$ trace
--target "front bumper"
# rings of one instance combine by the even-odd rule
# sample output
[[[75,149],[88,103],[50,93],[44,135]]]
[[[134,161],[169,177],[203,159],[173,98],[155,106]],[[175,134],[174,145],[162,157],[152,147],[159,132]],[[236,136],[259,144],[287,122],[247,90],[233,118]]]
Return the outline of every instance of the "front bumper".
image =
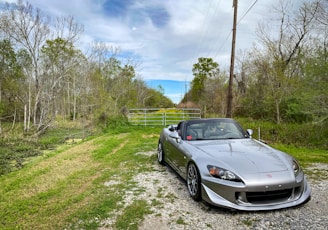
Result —
[[[236,210],[249,211],[256,211],[273,210],[287,208],[297,206],[305,203],[310,200],[311,196],[311,189],[305,177],[301,182],[294,185],[292,187],[279,189],[270,191],[267,193],[260,190],[256,190],[256,188],[247,188],[243,186],[235,185],[237,186],[229,186],[228,183],[224,185],[213,184],[213,181],[203,181],[202,186],[202,198],[207,202],[213,205],[217,206]],[[266,194],[269,198],[264,198]]]

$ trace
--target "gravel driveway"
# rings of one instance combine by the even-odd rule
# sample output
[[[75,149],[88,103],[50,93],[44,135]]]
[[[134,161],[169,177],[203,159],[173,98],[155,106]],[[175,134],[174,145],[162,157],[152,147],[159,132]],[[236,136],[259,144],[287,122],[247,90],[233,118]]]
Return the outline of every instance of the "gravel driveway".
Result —
[[[226,229],[298,229],[304,229],[308,230],[313,229],[328,229],[328,197],[327,193],[328,185],[328,164],[317,164],[306,169],[319,172],[320,178],[315,180],[314,178],[308,178],[310,184],[312,188],[312,199],[304,205],[294,208],[273,211],[257,212],[242,212],[238,211],[234,212],[227,210],[210,206],[202,202],[195,202],[189,196],[185,182],[180,179],[169,167],[162,166],[154,162],[154,171],[137,175],[134,180],[138,183],[138,187],[145,187],[145,192],[139,195],[134,195],[133,191],[126,194],[124,202],[128,203],[134,199],[144,199],[149,201],[149,203],[156,201],[158,204],[153,206],[153,213],[145,217],[144,221],[138,228],[142,230],[191,229]],[[142,153],[151,156],[157,152]]]

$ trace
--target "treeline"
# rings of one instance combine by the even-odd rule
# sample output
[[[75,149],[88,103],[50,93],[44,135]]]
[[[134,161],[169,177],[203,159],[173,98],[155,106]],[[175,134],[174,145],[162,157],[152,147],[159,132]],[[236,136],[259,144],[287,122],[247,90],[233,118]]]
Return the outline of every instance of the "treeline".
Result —
[[[83,34],[83,25],[76,23],[73,17],[50,18],[27,2],[17,1],[17,4],[8,4],[0,12],[0,136],[2,132],[2,122],[11,123],[13,127],[16,122],[24,122],[24,131],[39,134],[45,131],[58,116],[70,120],[83,119],[105,119],[113,115],[124,114],[127,108],[136,107],[172,107],[173,103],[163,95],[162,90],[150,89],[136,72],[138,62],[132,58],[119,59],[120,49],[97,42],[92,43],[88,52],[84,52],[78,48],[79,37]],[[313,0],[302,3],[299,9],[293,9],[290,1],[277,2],[275,19],[259,25],[256,45],[250,50],[237,52],[233,85],[233,116],[239,116],[280,122],[305,122],[312,121],[327,124],[328,112],[328,2],[324,0]],[[189,91],[184,97],[179,106],[197,106],[201,108],[205,116],[225,116],[227,109],[227,91],[229,74],[221,69],[219,64],[209,57],[201,57],[192,67],[194,77]],[[243,37],[237,33],[237,41]],[[278,31],[274,35],[271,31]]]
[[[165,97],[161,91],[149,88],[146,84],[137,74],[135,70],[138,63],[132,58],[119,59],[120,50],[98,42],[91,44],[88,53],[84,53],[76,46],[83,31],[83,26],[75,22],[74,17],[51,18],[43,14],[40,10],[35,8],[27,2],[17,1],[17,4],[6,4],[6,8],[0,11],[0,135],[2,131],[1,122],[24,122],[24,129],[27,133],[32,130],[34,134],[42,133],[58,116],[68,119],[84,118],[89,119],[120,114],[125,108],[134,107],[173,107],[172,101]]]
[[[233,115],[277,122],[296,122],[300,123],[309,121],[322,122],[327,125],[328,121],[328,13],[328,1],[313,0],[304,2],[299,9],[293,9],[290,1],[279,1],[275,10],[275,19],[259,25],[257,36],[258,43],[251,50],[240,52],[236,57],[236,63],[233,90]],[[184,96],[181,106],[185,106],[189,104],[200,106],[206,114],[218,114],[225,115],[227,106],[227,92],[229,73],[222,71],[218,63],[211,58],[201,57],[193,66],[194,79],[191,83],[191,90]],[[237,33],[238,37],[242,41],[242,35]],[[276,35],[272,32],[275,27]]]

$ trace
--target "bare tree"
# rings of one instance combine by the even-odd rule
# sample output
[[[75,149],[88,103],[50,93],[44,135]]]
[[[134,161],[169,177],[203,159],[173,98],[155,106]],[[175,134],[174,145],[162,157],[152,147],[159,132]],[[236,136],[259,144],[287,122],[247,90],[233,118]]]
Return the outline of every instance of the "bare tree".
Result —
[[[51,122],[61,110],[65,111],[65,103],[69,108],[73,103],[73,110],[74,112],[73,117],[75,120],[76,114],[76,101],[75,94],[76,80],[77,76],[76,75],[77,69],[83,61],[84,57],[81,51],[75,48],[74,44],[78,39],[83,30],[84,27],[75,22],[72,16],[57,18],[54,31],[55,39],[46,41],[42,48],[42,58],[43,70],[42,74],[44,89],[42,93],[43,99],[48,106],[47,107],[48,112],[46,114],[48,119],[45,123]],[[69,101],[72,94],[73,102]],[[63,90],[67,87],[67,91]]]
[[[258,37],[265,48],[270,62],[270,70],[267,75],[267,82],[269,85],[270,94],[274,100],[276,111],[276,120],[279,124],[281,120],[280,113],[280,104],[285,96],[291,93],[292,85],[299,72],[299,56],[301,53],[303,46],[306,42],[312,28],[316,13],[317,13],[319,6],[318,2],[311,3],[304,2],[297,12],[292,12],[290,1],[280,1],[280,6],[277,10],[279,21],[279,32],[277,38],[273,37],[270,33],[271,30],[261,24],[258,31]]]
[[[20,0],[16,2],[18,4],[7,5],[6,11],[1,14],[1,19],[0,30],[14,42],[26,50],[31,58],[32,62],[33,71],[30,77],[30,81],[34,83],[34,98],[32,97],[32,93],[29,93],[30,97],[28,99],[28,106],[32,106],[31,102],[34,99],[33,120],[35,125],[38,125],[39,129],[42,125],[41,121],[42,119],[41,115],[42,115],[40,99],[40,95],[39,66],[39,62],[40,50],[45,41],[48,37],[50,33],[48,19],[42,15],[39,9],[34,9],[28,2],[24,3]],[[28,121],[31,116],[30,112],[28,115]],[[31,111],[30,107],[27,111]]]
[[[61,38],[72,44],[76,43],[79,39],[81,34],[82,34],[84,29],[82,25],[76,22],[75,21],[73,16],[67,16],[63,17],[60,17],[56,18],[55,29],[55,38]]]
[[[326,0],[317,0],[318,8],[318,13],[313,15],[319,23],[325,26],[328,26],[328,1]]]

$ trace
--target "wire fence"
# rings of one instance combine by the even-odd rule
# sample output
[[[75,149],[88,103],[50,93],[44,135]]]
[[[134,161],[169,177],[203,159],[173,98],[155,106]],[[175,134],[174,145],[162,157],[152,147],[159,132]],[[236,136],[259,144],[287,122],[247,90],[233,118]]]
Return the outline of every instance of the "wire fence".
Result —
[[[182,120],[190,120],[197,119],[201,118],[201,110],[196,108],[141,108],[136,109],[129,109],[128,119],[130,123],[134,125],[147,126],[166,126],[172,124],[176,124]]]

